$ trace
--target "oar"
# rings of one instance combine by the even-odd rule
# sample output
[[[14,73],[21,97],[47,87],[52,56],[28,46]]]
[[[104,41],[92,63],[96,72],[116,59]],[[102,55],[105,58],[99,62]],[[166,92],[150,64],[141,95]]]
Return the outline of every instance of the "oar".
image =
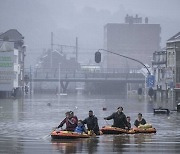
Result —
[[[47,137],[51,136],[51,133],[48,133],[50,134],[43,136],[45,137],[41,137],[44,139],[49,138]],[[51,131],[52,132],[56,130],[57,128],[58,127],[53,127]]]

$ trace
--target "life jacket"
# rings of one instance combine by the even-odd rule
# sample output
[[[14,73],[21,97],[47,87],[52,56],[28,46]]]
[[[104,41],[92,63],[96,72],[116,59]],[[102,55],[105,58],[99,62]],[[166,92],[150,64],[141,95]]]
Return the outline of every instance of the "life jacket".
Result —
[[[75,128],[75,132],[80,133],[81,133],[85,132],[85,128],[84,125],[80,125],[82,126],[78,126]]]

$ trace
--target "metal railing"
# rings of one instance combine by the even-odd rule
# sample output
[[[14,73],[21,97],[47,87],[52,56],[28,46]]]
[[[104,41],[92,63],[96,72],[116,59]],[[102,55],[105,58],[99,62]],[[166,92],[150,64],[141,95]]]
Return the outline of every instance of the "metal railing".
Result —
[[[96,69],[88,71],[86,70],[77,70],[65,69],[57,70],[57,68],[55,69],[35,69],[31,71],[33,72],[28,72],[28,70],[26,70],[26,74],[31,74],[32,79],[29,80],[36,80],[36,78],[39,82],[41,80],[45,81],[51,80],[52,82],[53,78],[55,80],[69,80],[67,79],[75,80],[79,79],[80,80],[86,80],[90,79],[95,80],[101,80],[99,79],[106,80],[108,79],[113,80],[141,80],[142,82],[146,79],[145,78],[141,73],[131,73],[123,71],[121,70],[123,69],[104,69],[98,70]],[[137,72],[135,71],[130,71],[133,72]],[[59,72],[60,70],[60,74]]]

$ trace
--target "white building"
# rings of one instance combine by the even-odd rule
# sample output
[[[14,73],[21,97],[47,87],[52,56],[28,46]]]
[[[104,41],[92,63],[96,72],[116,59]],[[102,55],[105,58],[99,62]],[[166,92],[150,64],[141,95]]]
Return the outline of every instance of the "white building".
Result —
[[[24,44],[22,35],[16,30],[12,29],[0,35],[0,98],[9,97],[13,94],[16,97],[18,97],[22,95],[24,90],[24,61],[25,53],[24,55],[25,49],[26,48],[22,45]]]

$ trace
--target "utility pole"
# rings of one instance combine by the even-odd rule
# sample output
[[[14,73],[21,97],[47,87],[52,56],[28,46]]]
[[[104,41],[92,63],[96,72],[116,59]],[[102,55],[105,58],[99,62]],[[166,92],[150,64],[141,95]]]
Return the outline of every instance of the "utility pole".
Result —
[[[78,62],[78,37],[76,37],[76,62]]]
[[[52,58],[53,46],[53,32],[51,32],[51,46],[50,59],[50,65],[52,69]]]

